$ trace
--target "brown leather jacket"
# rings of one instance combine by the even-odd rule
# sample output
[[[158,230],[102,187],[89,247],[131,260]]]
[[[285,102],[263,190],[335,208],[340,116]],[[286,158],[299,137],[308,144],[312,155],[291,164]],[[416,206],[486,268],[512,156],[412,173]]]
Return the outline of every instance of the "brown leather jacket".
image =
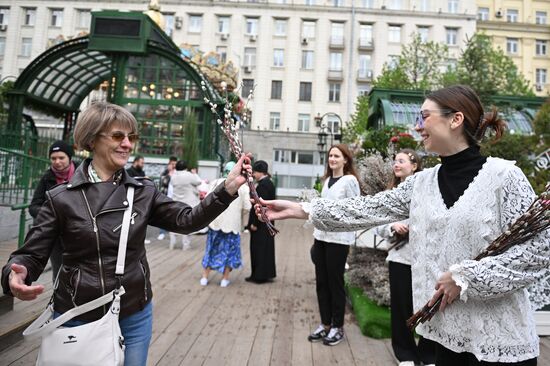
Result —
[[[115,269],[122,218],[126,205],[126,186],[133,185],[135,190],[132,217],[128,240],[124,275],[122,281],[126,294],[122,296],[121,318],[141,310],[152,298],[150,275],[144,244],[148,224],[173,232],[182,233],[194,232],[206,226],[226,208],[236,196],[231,196],[221,184],[198,205],[193,208],[183,203],[174,201],[158,191],[152,182],[146,179],[133,179],[124,170],[120,184],[113,182],[89,183],[87,172],[90,159],[79,166],[70,182],[55,187],[47,193],[47,200],[26,237],[24,246],[13,253],[2,271],[2,286],[5,294],[11,294],[8,279],[12,262],[23,265],[28,269],[27,285],[36,280],[44,269],[57,238],[62,239],[63,263],[59,275],[59,283],[54,296],[54,309],[62,314],[75,306],[91,301],[114,289],[117,284]],[[76,319],[90,321],[100,318],[109,306],[105,306],[80,316]]]

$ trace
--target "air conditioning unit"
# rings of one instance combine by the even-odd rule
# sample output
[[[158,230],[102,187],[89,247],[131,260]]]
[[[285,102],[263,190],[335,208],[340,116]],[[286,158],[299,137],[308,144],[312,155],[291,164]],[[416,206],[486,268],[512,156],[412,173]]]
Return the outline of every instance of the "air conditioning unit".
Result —
[[[221,33],[220,36],[221,40],[227,40],[229,38],[229,34],[227,33]]]
[[[257,39],[257,35],[253,34],[251,34],[249,38],[251,42],[255,42]]]
[[[247,73],[248,74],[252,72],[252,66],[248,65],[247,65],[243,67],[244,73]]]
[[[180,16],[176,16],[175,19],[175,28],[177,29],[181,29],[183,25],[183,18]]]
[[[537,84],[535,85],[536,91],[541,92],[543,89],[543,85],[541,84]]]
[[[502,18],[503,16],[503,12],[501,10],[497,10],[495,14],[496,18]]]
[[[0,27],[0,31],[4,32],[7,31],[8,25],[6,24],[1,24]]]
[[[301,44],[304,45],[308,45],[308,40],[307,38],[303,38]]]

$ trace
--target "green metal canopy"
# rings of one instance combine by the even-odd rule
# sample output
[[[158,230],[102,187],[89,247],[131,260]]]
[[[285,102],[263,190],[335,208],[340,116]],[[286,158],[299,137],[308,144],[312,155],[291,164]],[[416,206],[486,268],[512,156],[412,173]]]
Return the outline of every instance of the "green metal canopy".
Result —
[[[422,91],[408,91],[383,89],[373,88],[369,94],[369,103],[368,126],[372,128],[380,128],[387,125],[391,126],[395,125],[407,128],[414,134],[414,127],[419,111],[427,93]],[[544,102],[544,98],[534,97],[521,97],[497,96],[493,98],[494,104],[498,107],[508,125],[508,129],[512,133],[525,134],[533,134],[533,129],[532,122],[537,111]]]
[[[66,41],[50,48],[33,60],[17,79],[11,92],[8,125],[13,130],[20,128],[23,108],[28,105],[65,118],[64,139],[68,139],[83,100],[100,85],[105,88],[108,101],[126,107],[136,116],[142,138],[135,150],[141,154],[150,155],[181,154],[185,123],[191,114],[197,118],[198,140],[201,158],[214,158],[218,142],[217,132],[211,110],[203,101],[203,95],[220,105],[221,98],[211,84],[194,65],[182,58],[180,49],[146,14],[134,12],[102,11],[93,13],[90,35]],[[201,81],[206,85],[206,91],[201,90]]]

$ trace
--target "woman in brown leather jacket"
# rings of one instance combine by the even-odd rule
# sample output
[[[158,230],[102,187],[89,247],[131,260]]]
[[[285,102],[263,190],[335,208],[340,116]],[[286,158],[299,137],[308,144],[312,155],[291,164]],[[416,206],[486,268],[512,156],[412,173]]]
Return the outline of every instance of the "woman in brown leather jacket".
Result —
[[[121,300],[120,323],[126,346],[125,353],[125,365],[145,365],[152,331],[152,314],[150,274],[144,244],[147,226],[152,225],[173,232],[185,234],[197,231],[207,225],[226,208],[237,195],[237,190],[247,180],[241,173],[243,169],[251,170],[246,157],[241,158],[229,175],[225,183],[220,185],[198,205],[193,208],[183,203],[174,201],[158,191],[149,179],[136,179],[129,176],[124,168],[138,138],[136,120],[130,112],[119,106],[103,102],[97,102],[81,113],[74,132],[74,141],[80,148],[93,152],[93,159],[87,159],[79,166],[68,183],[59,185],[47,192],[47,198],[25,240],[25,245],[13,253],[3,270],[1,281],[4,293],[12,295],[22,300],[33,300],[45,289],[40,285],[31,285],[43,271],[55,242],[59,239],[62,247],[63,259],[54,296],[54,311],[59,314],[95,299],[113,290],[117,285],[115,272],[122,217],[128,203],[126,199],[126,187],[131,186],[135,187],[131,225],[129,232],[124,275],[121,281],[126,293]],[[73,319],[67,325],[77,325],[96,320],[102,317],[108,306],[104,306]]]

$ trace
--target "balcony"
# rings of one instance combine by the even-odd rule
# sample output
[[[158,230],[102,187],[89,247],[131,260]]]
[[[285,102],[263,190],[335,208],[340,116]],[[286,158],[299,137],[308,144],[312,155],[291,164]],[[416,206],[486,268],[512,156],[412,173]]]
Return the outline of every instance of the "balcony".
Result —
[[[344,49],[344,41],[345,41],[343,36],[331,36],[329,46],[330,49]]]
[[[359,69],[357,73],[357,81],[360,82],[371,82],[373,79],[373,71],[370,69]]]
[[[361,51],[370,51],[374,50],[374,43],[372,38],[359,38],[358,50]]]
[[[341,70],[329,70],[328,73],[328,80],[333,81],[343,81],[343,70],[339,69]]]

